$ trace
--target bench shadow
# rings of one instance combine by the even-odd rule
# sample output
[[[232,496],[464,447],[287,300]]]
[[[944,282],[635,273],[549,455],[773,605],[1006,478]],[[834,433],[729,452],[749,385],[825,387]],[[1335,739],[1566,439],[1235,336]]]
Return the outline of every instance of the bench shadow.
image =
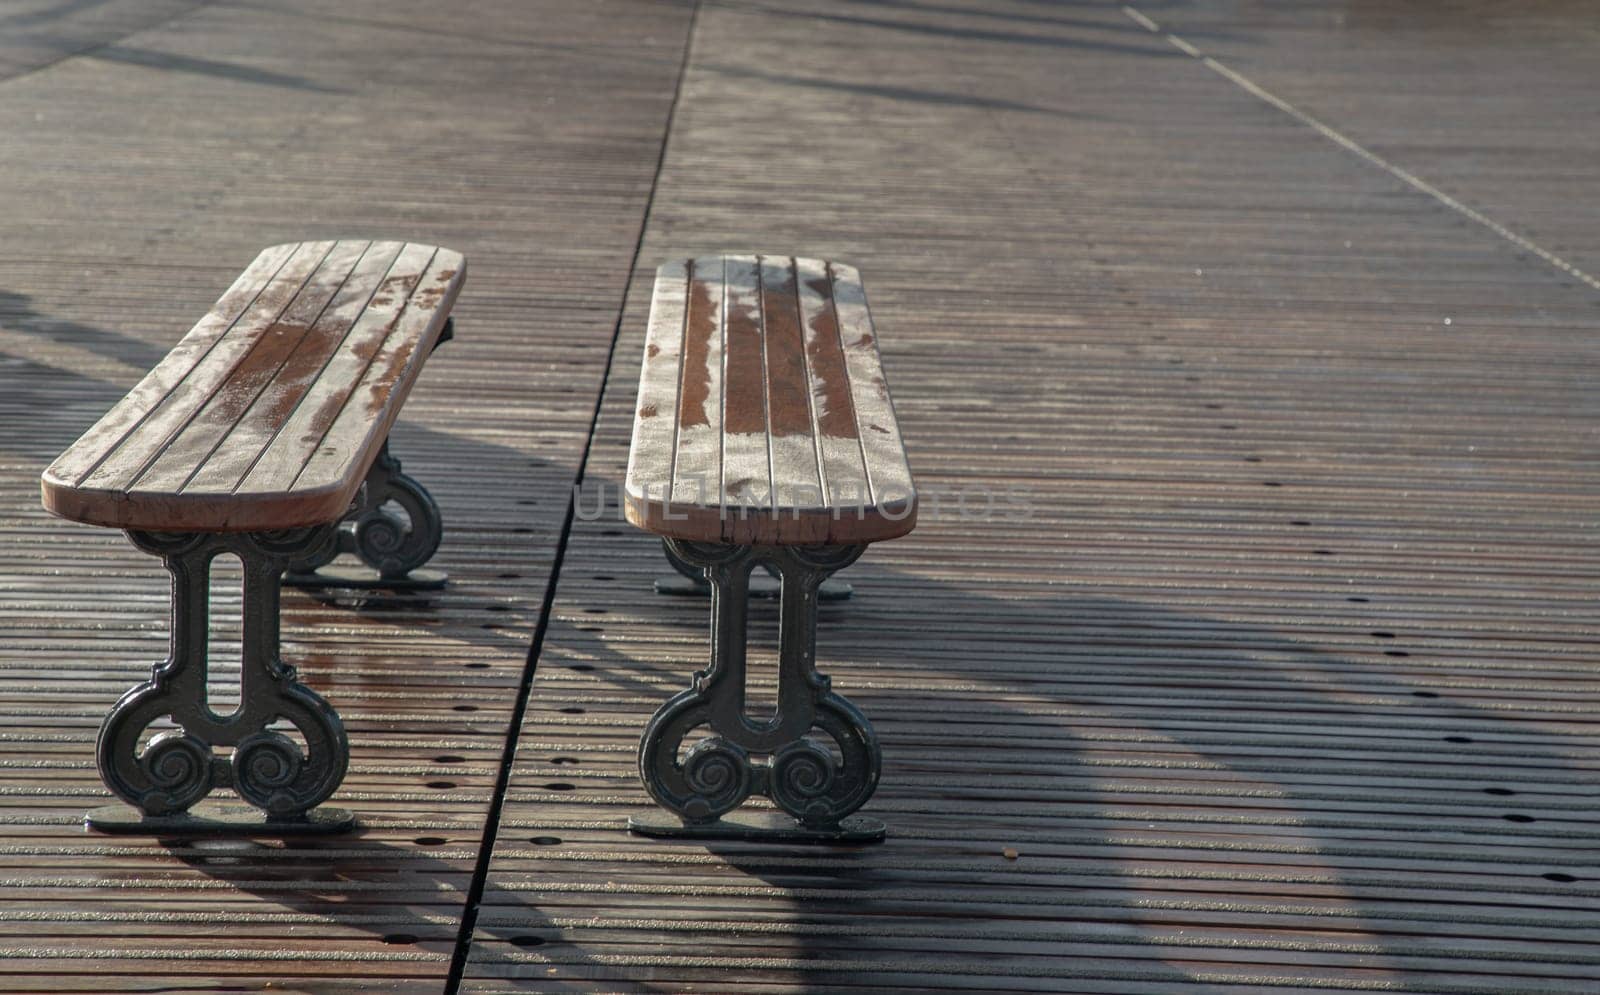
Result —
[[[408,843],[387,842],[367,835],[385,830],[379,827],[343,837],[274,839],[209,839],[163,838],[157,841],[177,863],[202,874],[212,883],[230,886],[298,919],[308,935],[320,924],[333,925],[356,935],[366,934],[377,956],[425,956],[436,965],[441,986],[455,949],[477,853],[475,838],[451,837],[451,826],[422,831]],[[513,925],[479,923],[478,934],[520,950],[541,947],[553,927],[540,911],[504,892],[496,894],[497,911],[509,911]],[[287,977],[272,988],[285,995],[320,993],[336,990],[316,983],[303,990]],[[539,991],[559,992],[577,989],[542,986]]]
[[[1160,849],[1212,834],[1242,833],[1233,850],[1212,836],[1207,862],[1259,862],[1258,838],[1284,874],[1325,882],[1292,897],[1333,910],[1317,927],[1366,948],[1363,972],[1410,974],[1411,934],[1435,924],[1406,917],[1348,858],[1381,833],[1386,854],[1429,851],[1420,873],[1448,872],[1479,842],[1512,836],[1553,850],[1579,845],[1556,796],[1522,793],[1525,768],[1579,772],[1564,741],[1408,669],[1405,633],[1364,627],[1372,600],[1345,599],[1371,650],[1332,649],[1275,627],[1127,599],[1087,596],[1035,582],[1011,586],[932,575],[881,562],[871,552],[845,574],[857,596],[821,607],[819,659],[837,689],[874,717],[885,749],[883,786],[864,811],[889,822],[890,840],[876,847],[631,840],[671,861],[715,854],[725,884],[741,878],[789,896],[794,923],[746,932],[751,954],[785,963],[784,982],[819,992],[841,984],[840,962],[903,958],[905,937],[987,937],[1001,915],[1010,958],[1118,957],[1127,963],[1086,977],[1219,993],[1233,988],[1173,948],[1175,904],[1200,917],[1202,931],[1253,905],[1265,911],[1276,900],[1269,885],[1240,896],[1226,873],[1215,888],[1194,888],[1191,865],[1166,873]],[[438,897],[462,892],[473,855],[445,859],[360,835],[268,852],[187,845],[172,850],[188,866],[300,913],[366,932],[385,948],[451,953],[460,909]],[[577,618],[588,607],[632,615],[630,624],[704,634],[706,601],[653,594],[649,579],[670,573],[653,538],[612,521],[578,522],[567,578],[602,569],[617,582],[600,597],[560,596],[533,698],[620,697],[665,702],[703,661],[606,638],[606,614]],[[541,879],[520,872],[490,883],[473,943],[494,945],[489,971],[527,974],[503,983],[539,992],[677,991],[652,968],[627,966],[589,949],[580,892],[557,908],[534,901]],[[1557,907],[1579,868],[1554,864],[1515,888]],[[502,831],[499,852],[530,847],[560,863],[562,840],[525,826]],[[751,610],[754,645],[772,647],[776,603],[758,599]],[[1416,792],[1362,791],[1363,778],[1403,777],[1425,757]],[[615,777],[614,761],[586,771],[582,760],[562,774],[576,781]],[[1475,744],[1515,753],[1515,763],[1473,760]],[[633,778],[597,789],[648,801]],[[415,848],[450,847],[448,837],[418,835]],[[925,664],[929,671],[914,693],[905,668]],[[1163,674],[1148,684],[1128,680],[1142,665]],[[712,900],[707,919],[735,915]],[[1441,776],[1439,751],[1457,768]],[[578,860],[587,844],[567,842]],[[569,981],[543,975],[554,965]]]
[[[1582,805],[1550,788],[1586,775],[1574,762],[1579,746],[1494,704],[1491,691],[1455,687],[1414,664],[1433,654],[1375,620],[1378,599],[1338,595],[1351,629],[1336,650],[1270,625],[1173,609],[1155,603],[1068,593],[1037,582],[1006,589],[979,581],[939,579],[875,563],[871,551],[843,576],[857,587],[854,599],[821,607],[819,668],[876,722],[884,747],[883,785],[864,811],[887,821],[891,838],[881,846],[819,848],[777,844],[639,841],[670,860],[699,852],[715,854],[726,870],[791,895],[795,927],[770,930],[760,955],[800,965],[784,978],[820,992],[842,982],[831,962],[902,957],[906,935],[990,936],[999,915],[1010,957],[1123,957],[1105,979],[1181,985],[1184,991],[1233,990],[1237,979],[1214,981],[1173,943],[1184,927],[1167,908],[1187,907],[1200,932],[1223,930],[1230,914],[1254,905],[1264,917],[1295,901],[1321,905],[1315,928],[1369,952],[1344,966],[1366,976],[1410,976],[1416,954],[1408,935],[1440,927],[1466,947],[1475,942],[1426,913],[1398,910],[1394,890],[1441,873],[1478,874],[1483,842],[1550,848],[1550,865],[1503,872],[1505,890],[1575,913],[1561,895],[1584,877],[1571,849],[1582,846]],[[605,638],[603,615],[586,638],[558,632],[555,619],[532,700],[544,694],[665,698],[688,686],[691,667],[644,658]],[[622,587],[607,608],[636,616],[645,625],[706,631],[706,602],[653,595],[638,565],[649,555],[668,574],[651,538],[639,532],[640,551],[606,565]],[[1249,867],[1207,889],[1193,885],[1211,864],[1272,863],[1291,885],[1237,890]],[[751,614],[753,645],[774,642],[776,607],[757,600]],[[1269,945],[1240,975],[1297,969],[1291,945],[1275,960]],[[612,967],[602,977],[660,992],[648,972]],[[1363,865],[1372,860],[1416,861],[1381,883]],[[848,926],[863,915],[891,923],[888,934]],[[543,949],[584,953],[556,930]],[[903,671],[921,661],[933,664],[920,683]],[[1161,673],[1147,684],[1130,678],[1142,667]],[[1183,867],[1160,850],[1188,847]],[[642,808],[650,805],[635,778],[628,785]]]
[[[697,70],[738,78],[752,79],[794,87],[874,97],[939,106],[954,106],[1041,114],[1080,120],[1100,120],[1096,115],[1063,110],[1017,101],[950,92],[892,85],[850,82],[829,78],[783,74],[716,63],[698,63]]]
[[[9,426],[0,432],[0,462],[10,462],[36,468],[39,473],[124,395],[128,387],[0,351],[0,416],[6,417]]]
[[[322,94],[348,94],[348,90],[319,83],[304,77],[200,57],[152,50],[117,43],[96,48],[84,53],[83,57],[162,71],[197,75],[283,89]]]
[[[1169,46],[1162,46],[1156,36],[1129,34],[1132,43],[1033,31],[941,25],[860,14],[826,13],[813,10],[789,10],[743,0],[717,0],[716,5],[739,11],[761,13],[812,20],[855,28],[873,28],[942,39],[958,39],[968,42],[984,42],[1044,48],[1119,54],[1162,59],[1186,56]],[[1121,25],[1111,22],[1105,24],[1083,22],[1067,26],[1121,32]]]
[[[37,309],[30,294],[0,289],[0,328],[38,337],[42,341],[63,342],[84,348],[98,355],[132,366],[153,367],[166,355],[170,347],[149,343],[130,335],[99,326],[86,324],[69,318],[54,317]]]
[[[427,425],[420,414],[403,414],[390,436],[392,454],[401,461],[404,471],[428,489],[441,509],[444,529],[439,551],[426,567],[448,573],[447,586],[438,590],[285,589],[284,609],[296,632],[305,634],[306,644],[296,647],[297,659],[317,666],[338,682],[337,654],[317,645],[316,628],[347,614],[413,631],[447,631],[451,641],[474,651],[491,650],[523,665],[538,618],[544,565],[558,541],[564,505],[555,508],[557,488],[486,498],[476,481],[486,476],[499,480],[521,477],[531,483],[571,477],[573,470],[552,464],[540,455]],[[484,532],[498,534],[503,559],[493,564],[475,561],[472,549],[482,549]]]
[[[1069,29],[1078,28],[1141,35],[1148,31],[1120,13],[1116,5],[1096,0],[1012,0],[1017,3],[1029,3],[1054,10],[1073,9],[1105,13],[1109,10],[1119,19],[1093,20],[1088,18],[1055,16],[1035,13],[1020,13],[981,6],[963,7],[945,3],[930,3],[919,0],[847,0],[853,5],[896,11],[963,16],[1028,25]],[[1197,31],[1185,30],[1185,36],[1218,41],[1238,41],[1246,39],[1238,32],[1207,28]],[[1141,0],[1133,5],[1145,13],[1170,10],[1183,4],[1183,0]]]
[[[128,384],[114,383],[80,371],[44,363],[28,350],[0,347],[0,412],[14,412],[11,431],[0,433],[0,456],[38,463],[40,471],[125,394]],[[166,354],[167,349],[109,329],[51,315],[37,310],[29,294],[0,289],[0,329],[36,339],[41,343],[58,343],[83,349],[121,364],[152,367]]]
[[[83,350],[122,366],[127,382],[115,382],[72,368],[42,362],[26,343],[21,348],[0,346],[0,412],[15,411],[13,430],[0,433],[0,456],[37,464],[41,471],[119,400],[145,370],[155,367],[167,354],[172,344],[153,343],[113,329],[48,314],[37,309],[31,295],[0,288],[0,329],[39,341],[41,350],[52,344]],[[26,431],[14,427],[26,424]]]

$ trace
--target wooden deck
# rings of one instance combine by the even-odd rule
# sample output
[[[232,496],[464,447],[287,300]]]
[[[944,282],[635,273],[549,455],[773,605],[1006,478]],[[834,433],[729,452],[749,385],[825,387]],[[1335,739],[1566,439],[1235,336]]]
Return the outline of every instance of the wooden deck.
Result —
[[[1596,519],[1600,288],[1591,112],[1600,34],[1585,4],[1305,5],[765,1],[448,4],[29,0],[0,9],[0,908],[0,991],[392,992],[833,991],[1586,993],[1600,985],[1600,563]],[[107,797],[92,766],[99,717],[165,650],[165,576],[115,532],[52,520],[38,505],[38,472],[154,364],[263,245],[346,235],[448,244],[472,260],[453,343],[430,361],[396,428],[395,451],[444,507],[446,593],[355,602],[286,596],[286,653],[351,726],[352,769],[335,801],[363,814],[358,836],[307,843],[188,843],[86,835],[78,820]],[[652,277],[658,262],[728,251],[849,259],[864,273],[922,503],[918,528],[850,568],[856,598],[824,606],[819,659],[883,736],[884,783],[865,811],[890,823],[886,844],[858,849],[642,841],[620,827],[646,801],[633,758],[644,719],[704,661],[705,605],[650,592],[667,564],[619,510]],[[762,604],[751,615],[770,656],[776,615]]]

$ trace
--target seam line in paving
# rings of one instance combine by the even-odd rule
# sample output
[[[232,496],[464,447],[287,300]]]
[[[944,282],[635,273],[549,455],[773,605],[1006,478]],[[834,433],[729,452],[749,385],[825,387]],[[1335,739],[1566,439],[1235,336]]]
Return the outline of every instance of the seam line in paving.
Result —
[[[1158,23],[1133,7],[1125,5],[1121,9],[1126,16],[1150,32],[1161,35],[1172,45],[1252,95],[1284,112],[1335,143],[1522,249],[1531,253],[1595,290],[1600,290],[1600,280],[1553,253],[1455,198],[1412,173],[1386,159],[1233,69],[1205,53],[1175,33],[1164,31]]]
[[[557,589],[575,515],[576,496],[583,483],[598,424],[633,283],[670,141],[694,42],[701,4],[697,0],[691,12],[671,102],[668,109],[649,191],[642,209],[634,248],[624,275],[624,285],[584,445],[580,454],[518,694],[507,727],[503,753],[484,824],[484,831],[463,909],[461,922],[444,990],[445,995],[458,995],[476,930],[478,912],[497,841],[498,829],[522,728]]]

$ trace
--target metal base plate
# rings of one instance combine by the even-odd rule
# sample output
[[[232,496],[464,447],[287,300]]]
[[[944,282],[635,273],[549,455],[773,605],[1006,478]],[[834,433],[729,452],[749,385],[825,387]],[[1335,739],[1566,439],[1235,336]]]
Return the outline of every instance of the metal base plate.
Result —
[[[447,575],[442,571],[419,568],[400,578],[385,578],[376,571],[362,564],[331,563],[312,573],[288,573],[283,578],[284,586],[315,590],[325,589],[407,591],[424,590],[438,590],[446,587]]]
[[[885,839],[886,826],[880,819],[859,815],[846,816],[834,829],[814,829],[802,825],[783,813],[761,811],[733,812],[710,824],[686,824],[676,816],[663,810],[652,810],[631,815],[628,821],[629,830],[646,837],[790,843],[877,843]]]
[[[150,816],[131,806],[114,804],[91,810],[85,817],[86,828],[107,833],[133,833],[150,835],[219,836],[273,836],[318,835],[344,833],[355,827],[355,817],[349,810],[325,806],[315,808],[299,819],[279,819],[249,805],[235,805],[212,802],[200,802],[184,813],[164,816]]]
[[[656,593],[665,595],[709,597],[710,589],[708,584],[692,580],[684,576],[675,574],[655,579],[654,586]],[[777,579],[759,572],[750,578],[749,597],[775,599],[781,595],[781,585]],[[853,587],[847,582],[831,579],[824,581],[818,589],[818,600],[824,602],[845,601],[853,595]]]

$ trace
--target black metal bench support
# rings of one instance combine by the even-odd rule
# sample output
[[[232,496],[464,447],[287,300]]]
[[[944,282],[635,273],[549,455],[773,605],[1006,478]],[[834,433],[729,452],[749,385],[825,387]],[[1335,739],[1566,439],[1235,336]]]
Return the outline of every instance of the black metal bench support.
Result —
[[[320,556],[336,542],[334,524],[266,533],[126,533],[137,549],[161,557],[172,578],[170,655],[153,669],[151,678],[122,696],[103,723],[97,744],[97,764],[107,786],[128,804],[97,809],[86,817],[90,827],[104,831],[237,834],[344,831],[354,823],[348,811],[315,807],[332,795],[347,771],[349,748],[343,724],[330,704],[297,680],[296,671],[278,657],[281,576],[290,561]],[[243,566],[242,646],[239,707],[229,716],[214,712],[207,698],[210,576],[211,561],[225,552],[237,555]],[[200,802],[216,787],[230,787],[251,807]],[[156,734],[140,749],[141,738],[164,716],[176,727]],[[293,725],[302,743],[285,734],[283,722]],[[218,747],[232,747],[231,758],[217,756]]]
[[[638,814],[628,822],[633,831],[652,836],[759,839],[798,842],[873,842],[885,836],[882,821],[852,814],[870,798],[879,780],[881,757],[877,737],[862,711],[830,689],[829,679],[817,671],[815,659],[818,593],[827,577],[857,559],[866,546],[737,546],[668,539],[669,554],[702,573],[711,593],[710,667],[696,674],[691,689],[674,696],[651,719],[640,742],[640,772],[648,793],[667,811]],[[746,711],[746,628],[751,572],[758,566],[772,569],[781,582],[778,702],[775,714],[766,721],[751,720]],[[784,813],[734,812],[751,794],[765,795]],[[685,740],[702,726],[711,733],[684,752]]]
[[[663,538],[663,553],[676,574],[655,579],[654,588],[658,594],[677,596],[710,596],[710,586],[701,569],[685,561],[673,551],[672,540]],[[781,584],[775,566],[764,565],[766,569],[761,576],[752,575],[749,586],[749,596],[761,598],[779,598]],[[849,583],[832,578],[823,581],[818,590],[818,600],[826,602],[847,600],[853,595],[853,588]]]
[[[403,471],[400,461],[391,454],[387,438],[350,510],[338,524],[334,542],[316,555],[293,561],[284,582],[287,586],[309,589],[334,588],[344,589],[435,590],[445,586],[447,578],[442,571],[419,569],[435,555],[443,535],[442,512],[424,486]],[[362,565],[335,563],[337,556],[354,553]],[[403,511],[403,517],[390,510],[392,505]]]

